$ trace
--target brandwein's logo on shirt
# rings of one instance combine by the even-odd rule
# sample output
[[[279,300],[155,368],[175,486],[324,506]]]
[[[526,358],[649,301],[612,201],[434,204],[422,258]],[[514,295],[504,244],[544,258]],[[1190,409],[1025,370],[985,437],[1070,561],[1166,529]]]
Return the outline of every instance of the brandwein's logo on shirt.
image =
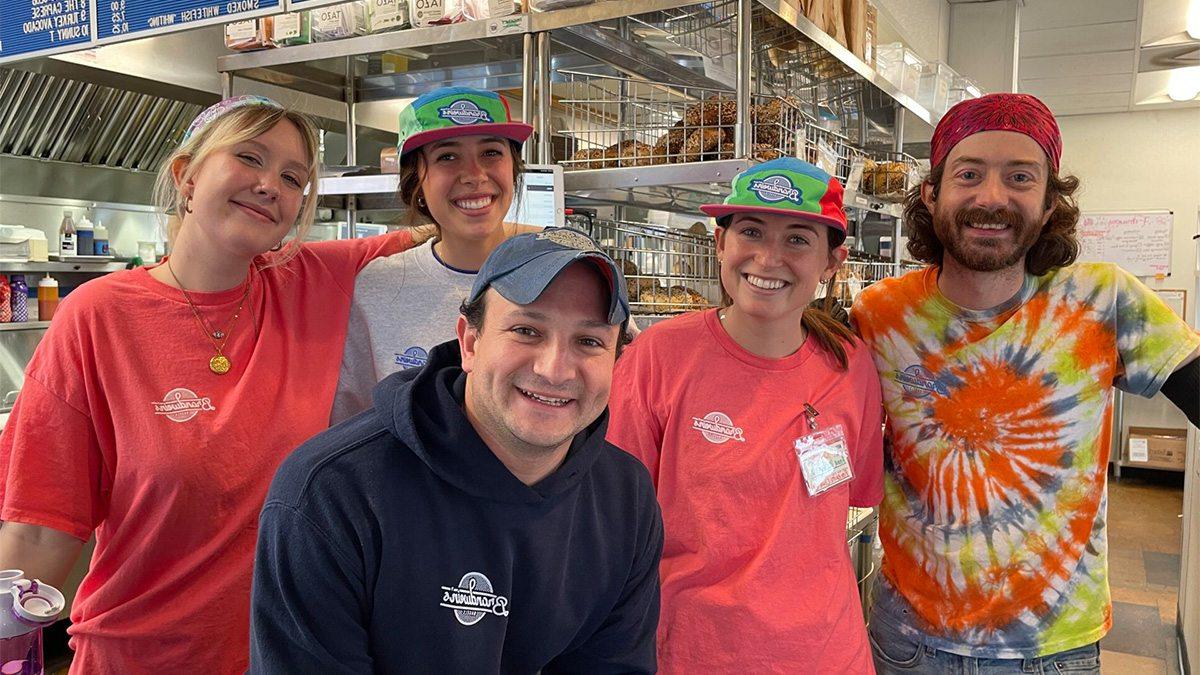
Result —
[[[402,353],[395,353],[394,365],[399,365],[406,369],[408,368],[421,367],[425,365],[428,359],[428,352],[424,349],[418,346],[414,346],[407,349]]]
[[[181,423],[189,421],[202,411],[215,411],[216,409],[209,397],[201,397],[189,389],[183,388],[175,388],[166,393],[162,401],[152,402],[155,414],[165,416],[172,421]]]
[[[945,397],[949,397],[949,390],[943,383],[939,382],[933,373],[923,366],[919,365],[911,365],[902,371],[898,370],[894,371],[894,380],[901,385],[905,393],[920,398],[929,397],[933,392]]]
[[[507,617],[509,601],[506,597],[496,594],[489,579],[480,572],[468,572],[461,579],[457,586],[442,586],[443,596],[440,606],[452,609],[458,622],[466,627],[476,624],[489,614]]]
[[[702,418],[693,417],[693,429],[700,431],[705,439],[715,444],[721,444],[731,440],[745,442],[742,428],[735,425],[729,416],[721,412],[714,411],[707,414]]]

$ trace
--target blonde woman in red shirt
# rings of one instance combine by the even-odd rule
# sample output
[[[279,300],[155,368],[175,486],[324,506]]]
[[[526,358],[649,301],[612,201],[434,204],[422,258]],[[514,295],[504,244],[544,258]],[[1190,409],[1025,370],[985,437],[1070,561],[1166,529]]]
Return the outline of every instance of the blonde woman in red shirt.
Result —
[[[176,213],[171,256],[158,266],[118,272],[83,285],[66,297],[27,369],[25,383],[0,442],[0,568],[18,568],[53,585],[63,584],[85,541],[95,534],[96,549],[71,611],[72,673],[243,673],[247,667],[249,594],[259,509],[277,465],[294,448],[327,425],[356,273],[370,260],[414,245],[408,231],[360,240],[302,244],[316,209],[317,140],[312,121],[263,97],[243,96],[220,102],[201,113],[160,172],[156,200],[163,211]]]

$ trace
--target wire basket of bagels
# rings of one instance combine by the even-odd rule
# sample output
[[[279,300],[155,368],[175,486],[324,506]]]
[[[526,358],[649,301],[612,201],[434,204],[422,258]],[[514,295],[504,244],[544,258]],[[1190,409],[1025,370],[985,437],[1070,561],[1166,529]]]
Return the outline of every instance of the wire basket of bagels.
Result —
[[[916,159],[906,154],[893,152],[887,153],[872,152],[870,156],[864,158],[860,193],[885,201],[902,203],[909,189],[920,182],[919,168]]]
[[[653,315],[672,314],[704,309],[718,305],[721,298],[714,241],[701,222],[689,230],[660,227],[646,224],[611,220],[594,220],[590,225],[590,234],[600,247],[621,266],[626,281],[631,310],[634,314]]]
[[[561,70],[558,74],[564,82],[556,85],[555,105],[563,112],[561,130],[556,133],[565,141],[554,145],[566,154],[558,160],[568,170],[622,168],[734,159],[736,126],[740,117],[734,91],[675,85],[634,78]],[[845,180],[849,170],[850,145],[848,139],[822,130],[796,99],[755,95],[746,121],[752,125],[749,158],[764,161],[788,155],[813,160],[818,157],[840,159],[828,161],[828,172]]]

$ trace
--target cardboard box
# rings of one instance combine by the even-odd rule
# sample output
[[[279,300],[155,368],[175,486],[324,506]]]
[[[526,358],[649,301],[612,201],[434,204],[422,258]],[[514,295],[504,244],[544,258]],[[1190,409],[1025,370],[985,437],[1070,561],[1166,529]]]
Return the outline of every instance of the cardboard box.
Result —
[[[1145,464],[1149,467],[1156,467],[1184,469],[1186,465],[1186,430],[1178,429],[1130,426],[1126,453],[1126,462],[1131,465]]]

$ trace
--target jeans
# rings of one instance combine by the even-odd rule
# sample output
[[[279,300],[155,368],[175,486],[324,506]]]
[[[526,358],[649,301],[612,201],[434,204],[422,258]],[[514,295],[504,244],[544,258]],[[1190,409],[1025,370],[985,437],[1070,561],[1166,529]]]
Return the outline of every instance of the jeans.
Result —
[[[970,657],[937,650],[925,645],[921,639],[908,637],[898,629],[882,621],[870,622],[869,636],[874,662],[878,675],[896,675],[916,673],[925,673],[941,675],[997,675],[1079,673],[1100,675],[1100,651],[1098,642],[1069,650],[1036,658],[999,659]]]

